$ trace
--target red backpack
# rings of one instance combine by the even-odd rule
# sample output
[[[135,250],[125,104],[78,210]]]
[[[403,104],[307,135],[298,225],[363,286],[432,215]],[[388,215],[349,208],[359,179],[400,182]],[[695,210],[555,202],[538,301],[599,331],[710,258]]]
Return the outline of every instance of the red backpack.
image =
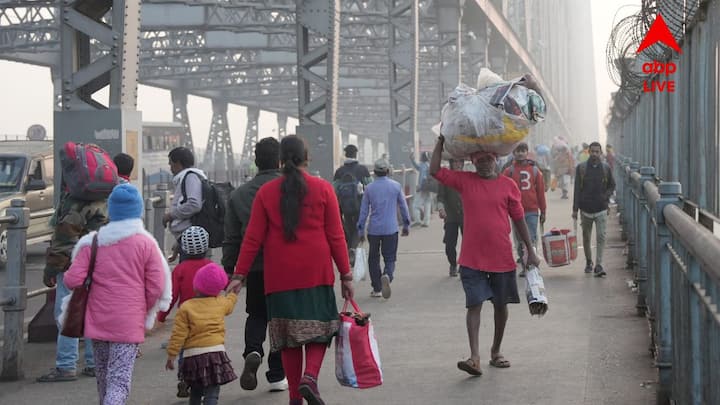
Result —
[[[118,183],[118,177],[117,169],[109,154],[97,145],[67,142],[61,150],[60,155],[64,188],[72,197],[83,200],[92,201],[107,199],[113,189]]]

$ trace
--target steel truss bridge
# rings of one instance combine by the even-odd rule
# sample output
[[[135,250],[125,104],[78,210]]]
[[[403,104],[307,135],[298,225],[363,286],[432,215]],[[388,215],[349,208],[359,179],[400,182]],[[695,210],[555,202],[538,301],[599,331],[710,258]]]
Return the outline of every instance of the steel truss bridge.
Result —
[[[307,139],[319,169],[325,176],[339,160],[341,145],[347,143],[350,132],[371,141],[375,153],[380,142],[385,144],[392,164],[406,163],[407,154],[417,150],[419,137],[429,143],[432,139],[431,127],[438,122],[440,109],[449,92],[461,81],[473,85],[481,67],[489,67],[506,78],[529,72],[537,78],[547,102],[553,133],[572,137],[567,120],[567,99],[561,105],[541,66],[535,63],[529,49],[540,22],[530,18],[534,6],[523,0],[146,0],[0,0],[0,58],[51,67],[57,112],[113,108],[136,109],[137,83],[171,90],[175,121],[185,124],[185,145],[193,146],[187,111],[188,94],[212,99],[213,118],[205,157],[216,172],[226,172],[234,166],[233,148],[227,122],[227,104],[232,103],[248,107],[248,123],[241,156],[248,158],[258,137],[259,110],[277,113],[280,136],[284,136],[288,116],[299,118],[298,133]],[[106,106],[92,99],[93,92],[110,85],[110,101]]]

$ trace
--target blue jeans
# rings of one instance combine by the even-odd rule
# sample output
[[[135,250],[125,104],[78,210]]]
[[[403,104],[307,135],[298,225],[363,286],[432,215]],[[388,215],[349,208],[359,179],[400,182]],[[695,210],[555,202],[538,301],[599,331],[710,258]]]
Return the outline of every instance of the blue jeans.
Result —
[[[536,246],[537,240],[537,235],[539,219],[539,215],[536,211],[535,213],[525,213],[525,221],[527,225],[529,231],[529,235],[533,246]],[[519,258],[523,258],[523,253],[524,245],[516,229],[514,233],[516,245],[516,250]]]
[[[381,275],[386,274],[392,282],[395,268],[396,256],[398,245],[398,232],[391,235],[368,235],[369,248],[368,261],[368,265],[371,279],[371,283],[374,291],[378,292],[382,290]],[[380,259],[380,254],[382,254],[385,266],[384,272],[381,274]]]
[[[63,370],[76,370],[79,355],[78,351],[79,339],[66,337],[58,333],[56,351],[56,368]],[[59,332],[63,327],[58,322],[61,311],[61,305],[63,298],[71,294],[71,290],[67,289],[63,281],[64,273],[59,273],[56,278],[56,282],[57,286],[54,313],[55,318],[58,325]],[[91,339],[85,339],[84,348],[85,346],[85,366],[91,368],[95,368],[92,343]]]

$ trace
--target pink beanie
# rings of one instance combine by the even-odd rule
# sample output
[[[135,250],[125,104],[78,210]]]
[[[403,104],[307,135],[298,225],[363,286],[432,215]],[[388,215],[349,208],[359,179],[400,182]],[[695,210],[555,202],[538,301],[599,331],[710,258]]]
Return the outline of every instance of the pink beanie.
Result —
[[[225,289],[228,283],[228,279],[227,275],[222,267],[215,263],[209,263],[198,270],[193,280],[193,288],[198,292],[208,296],[217,296]]]

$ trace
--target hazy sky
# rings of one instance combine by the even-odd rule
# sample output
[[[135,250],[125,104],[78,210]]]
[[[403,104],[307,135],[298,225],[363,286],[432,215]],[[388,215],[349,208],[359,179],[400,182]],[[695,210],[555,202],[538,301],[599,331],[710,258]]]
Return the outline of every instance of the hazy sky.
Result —
[[[42,124],[52,135],[52,86],[49,69],[45,68],[0,60],[0,121],[0,135],[24,135],[31,124]],[[618,15],[623,16],[638,10],[640,0],[591,0],[591,7],[593,22],[593,40],[598,101],[598,114],[601,138],[605,137],[604,121],[607,111],[610,94],[616,87],[608,76],[605,59],[605,50],[616,11],[626,4],[633,7],[624,7]],[[142,111],[144,121],[172,121],[172,106],[169,91],[140,86],[138,104],[138,109]],[[188,108],[195,145],[206,146],[212,114],[210,100],[190,96]],[[246,126],[245,111],[244,107],[230,105],[228,113],[228,119],[235,152],[241,150]],[[275,115],[271,113],[261,112],[260,132],[261,136],[271,136],[277,134],[277,125]],[[288,122],[288,132],[292,133],[297,121],[291,118]]]

